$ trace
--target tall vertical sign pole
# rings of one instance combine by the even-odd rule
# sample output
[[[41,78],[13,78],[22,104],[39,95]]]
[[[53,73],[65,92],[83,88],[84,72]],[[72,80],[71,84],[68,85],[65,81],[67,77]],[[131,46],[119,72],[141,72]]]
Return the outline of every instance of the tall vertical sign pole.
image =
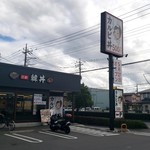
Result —
[[[120,19],[112,15],[107,12],[103,12],[102,14],[101,12],[101,52],[107,54],[108,54],[109,58],[109,101],[110,119],[110,130],[114,130],[114,126],[115,110],[115,102],[113,85],[114,83],[114,69],[113,56],[118,57],[116,58],[123,57],[123,21]]]
[[[110,130],[114,130],[114,125],[115,111],[115,104],[113,90],[113,57],[110,53],[109,56],[109,101],[110,115],[110,121],[109,126]]]

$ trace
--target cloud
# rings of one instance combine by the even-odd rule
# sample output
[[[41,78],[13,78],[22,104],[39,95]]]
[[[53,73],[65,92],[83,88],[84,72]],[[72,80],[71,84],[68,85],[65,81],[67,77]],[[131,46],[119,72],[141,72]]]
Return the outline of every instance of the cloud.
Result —
[[[124,54],[129,53],[128,57],[120,58],[123,64],[126,63],[137,61],[149,58],[149,23],[148,15],[144,17],[138,17],[143,14],[145,8],[145,13],[147,13],[147,6],[142,6],[147,5],[149,1],[145,0],[137,0],[139,1],[129,0],[123,1],[117,0],[113,1],[107,0],[103,1],[95,0],[46,0],[1,0],[0,4],[1,8],[0,20],[1,36],[1,50],[0,52],[4,62],[9,62],[5,59],[12,61],[10,62],[16,64],[24,64],[24,56],[22,52],[27,42],[29,50],[33,50],[33,55],[29,57],[35,57],[38,59],[31,59],[29,63],[34,67],[73,73],[78,72],[79,68],[75,67],[80,58],[83,64],[81,70],[89,70],[97,68],[107,67],[108,65],[107,55],[100,52],[100,12],[107,11],[124,20]],[[123,67],[123,85],[127,85],[127,82],[132,85],[137,83],[144,83],[142,73],[148,73],[148,65],[136,64],[134,67],[130,66]],[[83,82],[89,86],[98,88],[107,87],[108,83],[108,69],[104,70],[83,73]],[[140,14],[140,9],[134,12],[131,11],[141,7],[143,7],[142,12]],[[137,19],[130,18],[131,12],[132,12]],[[140,76],[136,75],[138,74],[133,75],[138,69]]]

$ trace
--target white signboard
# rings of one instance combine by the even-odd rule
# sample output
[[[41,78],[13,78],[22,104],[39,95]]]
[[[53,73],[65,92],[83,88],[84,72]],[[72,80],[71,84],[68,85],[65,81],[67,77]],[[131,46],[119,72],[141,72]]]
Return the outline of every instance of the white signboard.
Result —
[[[51,115],[58,114],[62,116],[63,116],[63,97],[59,96],[53,96],[49,97],[49,108],[51,112]]]
[[[120,19],[106,12],[103,12],[101,15],[101,52],[114,55],[114,56],[118,57],[122,57],[123,55],[123,21]]]
[[[46,101],[42,101],[42,94],[34,94],[34,104],[37,105],[46,105]]]
[[[40,112],[41,118],[41,122],[46,123],[50,122],[50,115],[51,117],[50,109],[41,109]]]
[[[121,60],[116,60],[112,61],[114,62],[114,84],[122,84],[122,65]]]
[[[115,90],[114,90],[115,104],[115,118],[123,118],[123,90],[119,89]]]
[[[37,105],[46,105],[46,101],[42,101],[42,94],[34,94],[34,104]]]
[[[36,115],[37,113],[37,105],[46,105],[46,101],[42,101],[42,94],[34,94],[33,105],[33,115]]]

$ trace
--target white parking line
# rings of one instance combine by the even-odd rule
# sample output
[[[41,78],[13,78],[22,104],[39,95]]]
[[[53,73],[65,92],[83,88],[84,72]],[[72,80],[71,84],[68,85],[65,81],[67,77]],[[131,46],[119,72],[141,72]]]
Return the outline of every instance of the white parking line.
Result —
[[[77,139],[77,137],[69,135],[61,134],[54,132],[56,133],[48,132],[39,131],[39,133],[50,135],[62,138],[67,139]]]
[[[35,130],[30,129],[32,130],[23,130],[13,131],[13,133],[22,133],[33,132]]]
[[[42,140],[30,137],[18,134],[14,133],[12,134],[4,134],[7,136],[11,137],[22,140],[27,142],[34,143],[39,143],[44,142]]]

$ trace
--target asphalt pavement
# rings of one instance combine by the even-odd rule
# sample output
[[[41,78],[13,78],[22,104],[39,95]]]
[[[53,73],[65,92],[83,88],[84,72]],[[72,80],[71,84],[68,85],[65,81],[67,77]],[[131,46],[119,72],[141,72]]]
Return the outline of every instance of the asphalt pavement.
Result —
[[[121,128],[115,128],[114,130],[110,130],[109,127],[97,126],[85,125],[77,123],[72,123],[71,126],[72,129],[78,128],[80,127],[81,129],[85,128],[89,129],[93,129],[107,132],[114,132],[112,133],[116,132],[114,133],[119,132],[130,132],[134,131],[139,132],[146,132],[150,133],[150,122],[145,122],[148,127],[148,129],[133,129],[121,130]],[[47,123],[44,124],[40,123],[18,123],[17,122],[15,131],[18,130],[34,130],[42,128],[47,129],[49,129],[49,127]]]
[[[71,128],[71,133],[68,135],[65,134],[60,132],[50,132],[49,126],[46,124],[41,124],[29,123],[27,124],[16,124],[16,130],[12,132],[0,132],[0,141],[1,149],[6,150],[21,150],[19,149],[25,150],[30,148],[31,149],[41,150],[42,149],[55,149],[60,150],[64,149],[69,150],[84,149],[89,150],[93,149],[112,150],[125,150],[130,149],[134,150],[149,149],[150,145],[149,141],[150,133],[146,133],[150,130],[146,128],[145,132],[139,132],[137,131],[133,132],[129,130],[127,133],[113,133],[109,129],[108,127],[94,126],[83,125],[81,124],[76,123],[72,123]],[[115,129],[113,132],[119,132],[119,129]]]

